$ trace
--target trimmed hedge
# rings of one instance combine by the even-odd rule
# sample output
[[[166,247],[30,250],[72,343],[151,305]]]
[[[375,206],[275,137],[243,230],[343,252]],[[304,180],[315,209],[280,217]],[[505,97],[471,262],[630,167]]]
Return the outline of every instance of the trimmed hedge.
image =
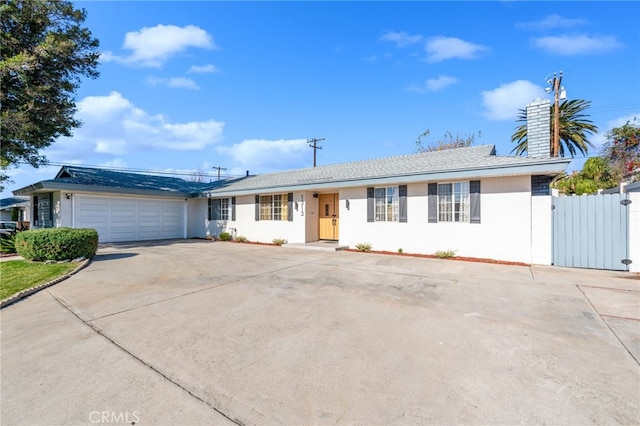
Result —
[[[55,261],[70,260],[82,257],[89,259],[93,257],[97,252],[98,240],[98,234],[95,229],[83,228],[78,229],[68,228],[49,228],[47,229],[39,229],[20,232],[16,235],[15,245],[17,254],[26,259],[40,261],[51,260]]]

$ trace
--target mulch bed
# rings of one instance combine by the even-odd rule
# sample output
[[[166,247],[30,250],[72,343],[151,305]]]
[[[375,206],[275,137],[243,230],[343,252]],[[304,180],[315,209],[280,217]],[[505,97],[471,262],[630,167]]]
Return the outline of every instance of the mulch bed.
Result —
[[[360,253],[371,253],[388,255],[412,257],[436,259],[447,260],[455,260],[472,262],[481,263],[485,263],[506,265],[519,266],[531,266],[525,263],[519,262],[505,261],[492,259],[457,256],[449,258],[440,258],[436,255],[424,254],[406,253],[402,253],[386,251],[375,251],[363,252],[356,249],[346,249],[345,251],[355,252]]]

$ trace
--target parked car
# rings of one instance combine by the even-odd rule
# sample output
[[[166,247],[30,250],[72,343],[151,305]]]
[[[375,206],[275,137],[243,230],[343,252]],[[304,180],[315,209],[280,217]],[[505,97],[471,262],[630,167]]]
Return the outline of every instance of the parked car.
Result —
[[[0,238],[4,237],[13,233],[17,230],[17,222],[4,221],[0,221]]]

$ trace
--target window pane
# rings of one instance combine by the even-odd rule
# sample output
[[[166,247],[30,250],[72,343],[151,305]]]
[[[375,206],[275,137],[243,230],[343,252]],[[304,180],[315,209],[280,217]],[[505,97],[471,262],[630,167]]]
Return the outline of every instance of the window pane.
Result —
[[[272,220],[272,196],[260,196],[260,220]]]
[[[281,215],[280,220],[284,220],[284,221],[288,220],[288,199],[287,194],[284,194],[280,195],[280,207]]]
[[[220,219],[223,220],[229,220],[229,200],[228,198],[224,198],[220,200]]]
[[[387,221],[398,221],[398,211],[399,205],[398,188],[396,187],[386,187],[387,193]]]
[[[375,204],[375,221],[385,221],[386,216],[385,207],[385,188],[375,188],[374,192]]]
[[[452,184],[438,184],[438,220],[444,222],[451,222],[453,219],[453,208],[452,204],[453,198],[453,189]]]

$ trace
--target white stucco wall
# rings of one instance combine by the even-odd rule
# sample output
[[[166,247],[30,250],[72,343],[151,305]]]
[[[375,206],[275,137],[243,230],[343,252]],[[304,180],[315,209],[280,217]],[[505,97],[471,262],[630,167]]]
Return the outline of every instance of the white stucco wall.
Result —
[[[553,258],[552,249],[553,229],[552,212],[551,208],[552,204],[552,196],[531,196],[531,225],[530,229],[531,233],[531,264],[546,265],[551,265]]]
[[[461,223],[427,223],[427,183],[414,184],[408,185],[408,223],[388,222],[367,222],[367,211],[366,188],[361,187],[340,190],[340,244],[348,245],[353,248],[357,243],[370,242],[373,250],[396,251],[401,247],[405,253],[415,253],[432,254],[439,250],[457,250],[455,255],[532,263],[531,219],[532,207],[529,176],[482,179],[481,184],[481,224]],[[346,199],[350,202],[350,209],[346,210]],[[535,259],[541,259],[542,254],[538,252]],[[535,211],[542,207],[536,204]],[[536,246],[543,244],[536,240]]]
[[[206,198],[189,200],[188,215],[188,234],[190,238],[205,238],[208,232],[215,237],[222,231],[231,232],[235,231],[235,235],[245,237],[250,241],[271,243],[275,238],[283,238],[292,243],[301,243],[317,240],[317,202],[312,192],[295,192],[293,200],[293,221],[269,221],[265,220],[255,221],[255,195],[236,196],[236,221],[208,221],[208,202]]]

